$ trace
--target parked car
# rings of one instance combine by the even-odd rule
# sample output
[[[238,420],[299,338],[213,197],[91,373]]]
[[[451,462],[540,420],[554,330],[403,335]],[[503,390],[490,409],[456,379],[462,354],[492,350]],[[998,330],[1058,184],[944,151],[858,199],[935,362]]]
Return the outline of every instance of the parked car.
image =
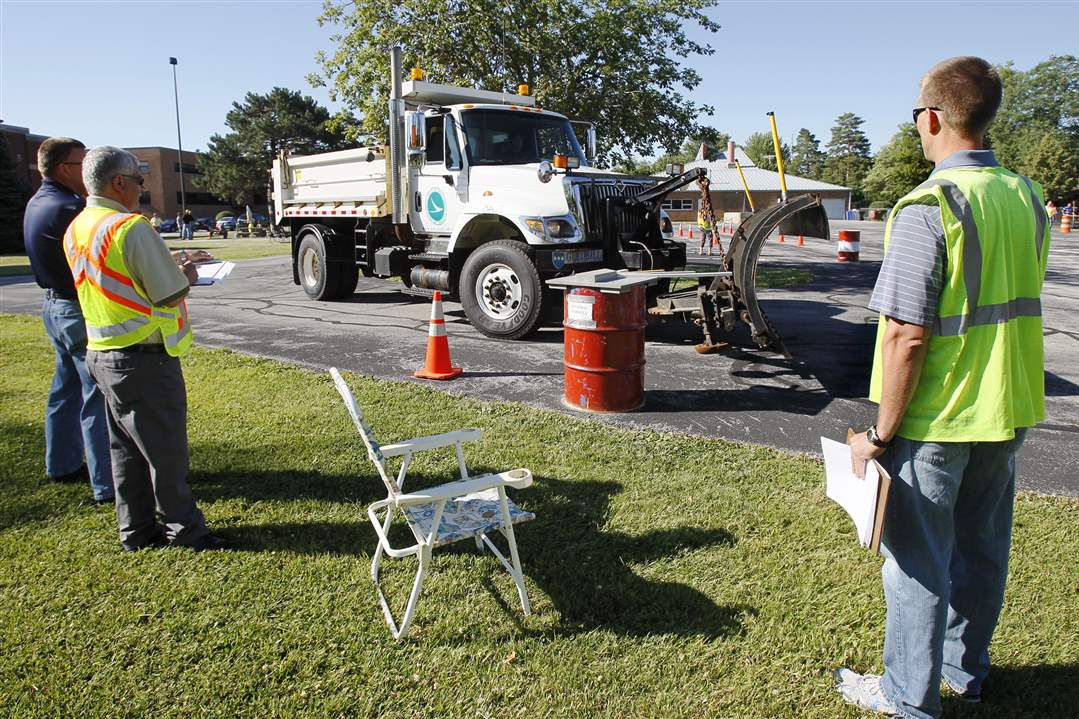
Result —
[[[178,227],[177,222],[173,219],[164,219],[157,230],[161,233],[171,233],[178,232]]]
[[[216,223],[217,230],[227,229],[231,231],[236,231],[237,219],[236,217],[226,217],[219,219]]]
[[[212,218],[208,217],[202,217],[195,220],[195,230],[204,230],[209,231],[215,224]]]

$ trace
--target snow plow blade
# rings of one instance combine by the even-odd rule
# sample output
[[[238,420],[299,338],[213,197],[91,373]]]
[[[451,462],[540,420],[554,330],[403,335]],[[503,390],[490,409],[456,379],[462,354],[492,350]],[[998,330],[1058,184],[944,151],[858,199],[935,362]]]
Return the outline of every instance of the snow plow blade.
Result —
[[[696,348],[698,352],[706,353],[722,349],[728,344],[723,337],[734,332],[739,321],[747,325],[753,340],[759,348],[791,357],[781,338],[760,306],[757,291],[758,260],[765,243],[777,230],[783,235],[829,238],[828,219],[818,195],[802,195],[754,213],[736,229],[722,260],[723,269],[732,273],[731,277],[717,278],[694,289],[661,295],[648,312],[651,317],[660,321],[678,318],[698,324],[704,332],[704,342]]]
[[[732,287],[726,288],[731,294],[731,303],[739,318],[749,326],[753,339],[759,347],[780,353],[789,358],[790,354],[759,304],[757,294],[757,271],[759,257],[765,243],[777,229],[781,235],[829,238],[828,218],[818,195],[800,195],[783,204],[775,205],[755,213],[737,228],[732,238],[724,260],[724,269],[734,273]],[[723,280],[716,280],[710,289],[722,291]]]

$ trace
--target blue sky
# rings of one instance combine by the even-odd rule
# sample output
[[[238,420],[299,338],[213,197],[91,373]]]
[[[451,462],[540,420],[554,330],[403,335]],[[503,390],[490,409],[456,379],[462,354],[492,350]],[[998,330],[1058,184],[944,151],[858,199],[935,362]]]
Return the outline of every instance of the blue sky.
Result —
[[[29,127],[33,133],[74,135],[90,145],[176,146],[172,75],[168,56],[177,56],[183,141],[185,149],[204,149],[211,134],[224,131],[224,118],[233,101],[249,91],[264,92],[277,85],[301,90],[332,106],[325,91],[309,87],[304,76],[318,69],[313,56],[321,48],[329,48],[330,28],[318,28],[319,0],[151,2],[0,0],[0,117],[4,123]],[[691,96],[717,108],[711,123],[742,141],[752,132],[769,128],[765,112],[775,110],[784,140],[792,139],[799,127],[808,127],[825,144],[835,117],[846,110],[861,115],[875,150],[887,141],[899,123],[909,118],[921,74],[939,58],[973,53],[994,62],[1012,61],[1024,70],[1054,54],[1076,53],[1079,1],[1052,2],[842,1],[724,2],[710,13],[724,28],[707,39],[717,54],[691,62],[705,78]]]

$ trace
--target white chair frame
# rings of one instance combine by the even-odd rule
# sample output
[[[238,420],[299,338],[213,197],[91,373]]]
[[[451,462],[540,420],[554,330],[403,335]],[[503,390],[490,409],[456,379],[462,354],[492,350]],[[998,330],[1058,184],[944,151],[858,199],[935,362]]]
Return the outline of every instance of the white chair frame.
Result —
[[[389,445],[379,445],[359,406],[337,368],[330,368],[329,372],[364,443],[370,459],[377,469],[388,493],[385,499],[372,503],[366,511],[378,538],[378,544],[371,562],[371,574],[383,613],[394,639],[401,640],[407,635],[431,559],[433,549],[442,544],[449,544],[472,536],[481,552],[485,545],[502,564],[515,583],[524,614],[529,615],[531,611],[515,538],[506,487],[521,489],[532,485],[532,471],[523,468],[472,477],[467,470],[463,448],[464,443],[479,440],[482,436],[480,429],[468,429],[412,439]],[[439,531],[446,504],[459,499],[494,499],[498,502],[500,522],[496,528],[506,539],[510,556],[508,560],[482,530],[439,543]],[[403,491],[408,469],[414,453],[454,446],[458,462],[460,479],[443,485],[408,493]],[[419,564],[405,611],[399,623],[395,621],[379,581],[379,571],[383,555],[395,558],[416,556]],[[400,510],[416,541],[412,546],[394,549],[387,536],[396,510]],[[405,512],[403,508],[433,505],[434,514],[427,532]],[[386,459],[401,457],[401,464],[395,476],[388,469]],[[386,514],[380,519],[378,513],[383,510]]]

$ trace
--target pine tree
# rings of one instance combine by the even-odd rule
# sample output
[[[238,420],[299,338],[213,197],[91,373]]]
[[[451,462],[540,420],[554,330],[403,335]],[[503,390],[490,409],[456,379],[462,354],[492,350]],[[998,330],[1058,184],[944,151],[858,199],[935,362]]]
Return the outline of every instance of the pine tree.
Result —
[[[790,172],[795,175],[809,179],[820,180],[824,172],[825,153],[820,150],[819,141],[807,128],[801,128],[797,136],[792,152]]]
[[[852,188],[855,201],[864,200],[863,181],[871,166],[870,141],[861,128],[865,121],[853,113],[847,112],[837,117],[835,126],[831,130],[831,139],[828,144],[823,177],[825,181]]]
[[[774,142],[771,133],[757,132],[750,135],[743,146],[746,153],[757,167],[774,171],[778,169],[775,154]],[[793,172],[788,165],[791,155],[790,147],[781,142],[780,148],[785,164],[785,172]]]

